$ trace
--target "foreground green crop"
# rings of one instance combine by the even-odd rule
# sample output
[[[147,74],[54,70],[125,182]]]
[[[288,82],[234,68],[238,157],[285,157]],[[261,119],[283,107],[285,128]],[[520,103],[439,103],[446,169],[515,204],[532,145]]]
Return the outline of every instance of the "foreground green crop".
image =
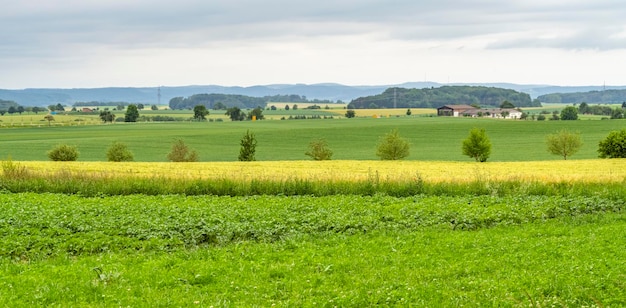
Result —
[[[607,196],[570,197],[558,196],[461,196],[457,197],[425,196],[398,198],[380,195],[370,196],[289,197],[273,196],[232,197],[202,196],[148,196],[140,195],[87,198],[66,194],[0,194],[0,301],[9,306],[250,306],[418,306],[625,306],[626,250],[624,200]]]

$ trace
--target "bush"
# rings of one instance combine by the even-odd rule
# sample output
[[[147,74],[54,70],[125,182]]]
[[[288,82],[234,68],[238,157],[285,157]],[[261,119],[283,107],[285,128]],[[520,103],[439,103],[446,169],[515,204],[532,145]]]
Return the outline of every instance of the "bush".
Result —
[[[317,139],[310,142],[309,147],[309,151],[306,152],[305,155],[309,156],[315,160],[331,160],[333,153],[328,147],[326,140],[322,139]]]
[[[394,129],[389,133],[382,138],[381,139],[378,146],[376,155],[380,157],[382,161],[383,160],[400,160],[408,156],[409,156],[409,142],[399,136],[397,129]]]
[[[171,152],[167,156],[168,159],[173,162],[194,162],[198,161],[198,153],[194,150],[190,150],[187,146],[182,139],[176,139],[173,144]]]
[[[51,150],[47,152],[48,157],[53,161],[76,161],[79,155],[79,153],[76,147],[63,144],[57,146]]]
[[[465,155],[475,159],[478,162],[485,162],[489,158],[491,151],[491,143],[489,139],[486,134],[485,129],[474,128],[470,131],[470,135],[462,143],[462,153]]]
[[[129,150],[125,144],[118,142],[114,142],[109,148],[106,154],[108,161],[116,162],[133,161],[134,157],[133,158],[133,153]]]
[[[621,131],[614,131],[610,132],[606,138],[599,142],[599,148],[598,150],[600,158],[626,158],[626,129],[622,129]]]

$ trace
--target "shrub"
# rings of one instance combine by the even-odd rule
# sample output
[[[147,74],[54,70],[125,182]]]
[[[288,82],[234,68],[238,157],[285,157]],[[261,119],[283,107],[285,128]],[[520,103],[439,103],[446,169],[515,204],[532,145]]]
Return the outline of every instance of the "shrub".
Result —
[[[306,152],[305,155],[309,156],[314,160],[331,160],[333,153],[328,147],[326,140],[322,139],[317,139],[310,142],[309,147],[309,151]]]
[[[598,150],[600,158],[626,158],[626,129],[622,129],[621,131],[614,131],[610,132],[606,138],[599,142],[599,148]]]
[[[134,159],[133,154],[127,147],[124,143],[114,142],[109,148],[106,153],[108,161],[116,162],[131,161]]]
[[[187,146],[182,139],[176,139],[173,144],[171,152],[167,156],[168,159],[173,162],[194,162],[198,161],[198,153],[194,150],[190,150]]]
[[[380,157],[382,161],[383,160],[400,160],[408,156],[409,156],[409,142],[399,136],[397,129],[394,129],[389,133],[382,137],[378,145],[376,155]]]
[[[485,129],[474,128],[470,131],[470,135],[462,143],[462,153],[465,155],[475,159],[478,162],[485,162],[489,158],[491,151],[491,143],[489,139],[486,134]]]
[[[48,157],[53,161],[76,161],[79,155],[79,153],[76,147],[64,144],[62,144],[57,146],[51,150],[47,152]]]
[[[249,132],[249,129],[240,141],[241,147],[239,157],[238,156],[239,161],[255,161],[255,155],[257,142],[254,134]]]

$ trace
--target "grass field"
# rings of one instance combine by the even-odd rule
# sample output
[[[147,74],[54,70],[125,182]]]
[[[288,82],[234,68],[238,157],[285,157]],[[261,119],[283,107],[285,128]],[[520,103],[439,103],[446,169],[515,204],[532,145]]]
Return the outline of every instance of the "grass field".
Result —
[[[236,122],[215,122],[195,123],[185,122],[163,123],[121,123],[65,127],[11,128],[4,129],[0,142],[0,158],[10,157],[16,161],[47,160],[46,152],[56,145],[63,143],[77,146],[80,153],[79,161],[101,161],[106,159],[105,154],[108,147],[114,140],[126,143],[135,156],[135,161],[164,162],[174,139],[181,138],[192,148],[199,152],[200,161],[236,161],[239,151],[239,141],[248,129],[256,135],[258,141],[256,157],[261,161],[300,160],[309,158],[304,155],[311,140],[318,138],[325,138],[334,154],[332,159],[343,160],[377,160],[376,146],[380,138],[393,129],[398,129],[399,133],[411,143],[411,153],[407,160],[433,161],[472,161],[467,157],[463,156],[460,149],[462,140],[466,138],[470,129],[474,127],[484,128],[493,145],[490,161],[528,161],[559,160],[560,157],[548,154],[545,144],[545,136],[560,129],[566,128],[581,133],[585,145],[570,159],[592,159],[597,157],[597,143],[606,137],[610,131],[624,129],[626,122],[621,120],[605,121],[517,121],[484,119],[421,117],[409,117],[299,120],[276,120]]]
[[[373,118],[230,122],[119,123],[103,125],[10,127],[1,128],[0,149],[0,303],[10,307],[455,307],[626,307],[626,235],[626,216],[626,159],[597,159],[597,143],[611,131],[624,128],[626,121],[550,121],[538,122],[415,116]],[[545,135],[564,128],[581,132],[585,146],[567,162],[547,153],[544,142]],[[472,127],[485,128],[494,145],[491,160],[479,164],[461,155],[460,145]],[[411,156],[405,161],[379,161],[374,154],[379,138],[394,128],[411,142]],[[180,138],[199,152],[201,163],[170,163],[165,159],[174,138]],[[325,138],[335,153],[332,161],[310,161],[304,154],[310,139]],[[46,151],[60,143],[76,145],[81,153],[78,162],[47,162]],[[104,162],[106,149],[114,141],[124,141],[135,154],[136,162],[122,163]],[[239,141],[248,129],[258,136],[257,162],[238,162]]]

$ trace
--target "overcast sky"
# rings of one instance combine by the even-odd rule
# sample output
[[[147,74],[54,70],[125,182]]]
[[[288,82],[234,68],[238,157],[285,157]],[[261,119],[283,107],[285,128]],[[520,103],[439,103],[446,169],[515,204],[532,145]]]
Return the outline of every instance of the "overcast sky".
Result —
[[[350,85],[385,85],[416,81],[433,81],[443,83],[505,82],[530,84],[579,85],[626,85],[626,6],[622,0],[341,0],[326,1],[270,0],[173,0],[0,0],[0,88],[15,89],[38,87],[56,87],[67,88],[121,86],[235,85],[244,86],[280,83],[340,83]]]

